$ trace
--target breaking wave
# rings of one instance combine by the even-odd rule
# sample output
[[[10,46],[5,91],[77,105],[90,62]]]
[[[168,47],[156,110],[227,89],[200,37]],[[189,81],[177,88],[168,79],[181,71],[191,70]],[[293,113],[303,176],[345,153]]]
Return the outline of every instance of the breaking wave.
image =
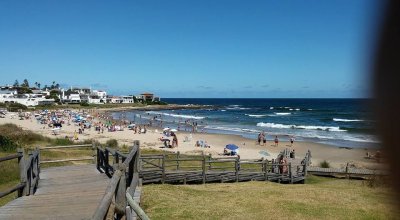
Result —
[[[333,118],[333,121],[340,122],[359,122],[364,120],[356,119],[347,119]]]
[[[256,126],[261,127],[277,128],[284,129],[298,129],[315,130],[334,131],[347,131],[339,128],[341,127],[327,126],[316,126],[298,125],[286,125],[282,124],[268,123],[261,122],[256,124],[258,125]]]

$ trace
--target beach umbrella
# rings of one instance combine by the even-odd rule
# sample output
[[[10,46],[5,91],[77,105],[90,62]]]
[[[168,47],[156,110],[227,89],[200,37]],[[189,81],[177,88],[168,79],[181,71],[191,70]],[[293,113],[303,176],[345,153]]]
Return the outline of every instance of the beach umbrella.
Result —
[[[172,129],[169,131],[173,132],[177,132],[177,129]]]
[[[167,127],[163,129],[163,131],[170,130],[170,129],[171,128]]]
[[[260,153],[259,154],[266,156],[271,156],[267,151],[263,150],[258,152]]]
[[[230,150],[235,150],[240,148],[236,145],[234,144],[228,144],[228,146],[227,144],[225,148],[229,149]]]

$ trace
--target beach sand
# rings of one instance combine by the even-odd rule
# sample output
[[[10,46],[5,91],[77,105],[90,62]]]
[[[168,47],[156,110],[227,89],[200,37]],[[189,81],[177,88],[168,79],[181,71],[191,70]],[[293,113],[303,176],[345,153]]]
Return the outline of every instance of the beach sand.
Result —
[[[201,153],[202,150],[206,154],[211,154],[215,157],[220,155],[227,144],[235,144],[240,147],[240,156],[244,159],[259,159],[264,156],[258,153],[262,150],[265,150],[272,155],[267,159],[275,159],[277,154],[285,148],[295,149],[296,154],[296,158],[303,158],[308,149],[312,155],[312,165],[318,166],[320,162],[325,160],[329,162],[332,167],[340,168],[346,166],[346,162],[353,164],[357,167],[374,169],[383,166],[374,160],[365,158],[367,152],[375,153],[375,150],[369,149],[349,149],[317,143],[303,142],[295,142],[292,148],[289,142],[280,142],[278,147],[273,146],[275,145],[269,140],[265,146],[257,145],[256,140],[249,139],[234,135],[199,133],[192,134],[192,139],[188,142],[184,142],[185,136],[191,136],[186,132],[177,132],[179,146],[175,148],[163,148],[163,143],[159,139],[162,135],[162,128],[149,128],[147,134],[134,134],[133,131],[126,128],[122,131],[109,132],[105,130],[104,133],[99,133],[93,128],[90,129],[85,129],[84,134],[78,134],[79,140],[92,139],[103,143],[110,139],[114,139],[118,140],[120,144],[132,145],[133,140],[139,140],[142,148],[148,148],[176,152],[191,154]],[[78,131],[79,127],[73,124],[69,125],[63,125],[59,135],[54,135],[51,129],[46,125],[40,124],[33,118],[30,120],[21,120],[17,117],[11,119],[9,115],[5,118],[0,118],[0,124],[11,123],[15,124],[21,127],[52,138],[65,138],[65,136],[73,137],[74,131]],[[202,140],[206,141],[212,148],[203,148],[195,147],[196,140]]]

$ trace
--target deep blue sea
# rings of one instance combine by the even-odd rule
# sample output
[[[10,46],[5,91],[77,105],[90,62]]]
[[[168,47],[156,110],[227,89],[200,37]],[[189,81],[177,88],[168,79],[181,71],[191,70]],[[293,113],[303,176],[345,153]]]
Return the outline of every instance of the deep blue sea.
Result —
[[[375,134],[375,121],[371,119],[370,100],[366,99],[189,99],[185,98],[179,99],[171,98],[162,100],[172,104],[192,104],[209,105],[205,109],[193,110],[188,110],[138,111],[134,111],[122,113],[114,113],[115,118],[123,117],[137,123],[143,123],[156,116],[155,124],[163,121],[163,127],[167,126],[184,130],[192,130],[185,123],[191,124],[198,123],[198,131],[240,135],[250,138],[256,138],[259,132],[264,131],[269,135],[267,139],[272,140],[277,134],[281,140],[287,140],[292,136],[298,141],[309,141],[345,147],[375,147],[380,144]]]

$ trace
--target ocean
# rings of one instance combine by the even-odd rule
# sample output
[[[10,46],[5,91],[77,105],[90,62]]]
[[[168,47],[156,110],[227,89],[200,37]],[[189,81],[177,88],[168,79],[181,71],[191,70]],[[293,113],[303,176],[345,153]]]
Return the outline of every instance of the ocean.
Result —
[[[190,131],[191,127],[185,125],[185,122],[191,125],[197,122],[199,132],[229,134],[240,135],[244,137],[256,139],[259,132],[264,131],[267,135],[267,140],[273,140],[276,134],[282,140],[287,140],[293,136],[296,141],[308,141],[344,147],[357,148],[378,147],[380,143],[376,135],[376,122],[372,119],[372,115],[369,105],[371,100],[365,99],[226,99],[166,98],[162,101],[173,104],[190,105],[188,104],[207,105],[204,109],[190,109],[174,110],[114,112],[113,117],[119,119],[123,118],[141,124],[155,118],[154,124],[160,125],[173,128]]]

